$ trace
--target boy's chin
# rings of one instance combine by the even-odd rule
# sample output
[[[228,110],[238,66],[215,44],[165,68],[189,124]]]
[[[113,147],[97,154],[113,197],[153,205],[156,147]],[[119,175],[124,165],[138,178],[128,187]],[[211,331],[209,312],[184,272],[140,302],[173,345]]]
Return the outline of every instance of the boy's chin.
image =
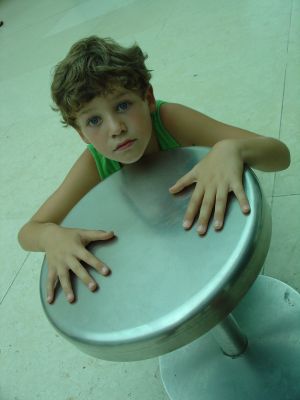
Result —
[[[134,152],[134,154],[128,154],[127,156],[121,157],[119,158],[123,158],[119,160],[119,162],[123,164],[124,165],[128,165],[133,164],[140,160],[145,154],[145,152],[143,152],[137,151],[139,152]]]
[[[121,160],[120,162],[124,165],[128,165],[133,164],[140,160],[143,156],[145,154],[142,154],[136,157],[131,158],[126,160]]]

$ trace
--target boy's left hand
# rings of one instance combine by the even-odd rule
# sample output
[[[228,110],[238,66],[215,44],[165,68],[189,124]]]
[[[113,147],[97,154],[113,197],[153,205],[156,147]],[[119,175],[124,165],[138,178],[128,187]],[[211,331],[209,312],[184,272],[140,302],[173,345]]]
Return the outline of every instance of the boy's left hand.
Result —
[[[184,229],[189,229],[199,213],[197,232],[203,236],[207,230],[208,223],[214,207],[214,226],[216,230],[220,230],[223,226],[228,194],[232,191],[238,199],[242,212],[246,214],[250,211],[250,207],[243,185],[242,178],[243,180],[244,163],[235,140],[224,140],[216,144],[207,155],[186,174],[175,183],[169,190],[172,194],[176,194],[192,184],[196,183],[194,191],[192,195],[184,218],[183,225]]]

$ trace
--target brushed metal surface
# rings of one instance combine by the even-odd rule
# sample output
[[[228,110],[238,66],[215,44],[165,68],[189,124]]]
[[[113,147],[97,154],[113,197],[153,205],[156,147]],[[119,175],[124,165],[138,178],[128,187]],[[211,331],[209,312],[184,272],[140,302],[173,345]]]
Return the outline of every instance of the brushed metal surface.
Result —
[[[244,182],[252,212],[247,216],[243,215],[236,199],[232,197],[228,204],[225,226],[222,231],[216,233],[211,225],[205,237],[199,237],[194,227],[186,232],[182,227],[182,222],[192,189],[175,196],[168,193],[168,188],[187,172],[207,153],[208,149],[192,147],[172,150],[145,157],[135,164],[128,165],[91,190],[71,211],[64,221],[62,226],[115,231],[117,238],[108,242],[97,242],[89,247],[93,253],[111,267],[112,275],[104,278],[88,266],[89,271],[99,284],[100,288],[96,293],[91,293],[82,282],[74,278],[73,283],[77,301],[69,305],[59,287],[55,304],[49,305],[46,300],[47,263],[43,262],[40,281],[41,301],[47,317],[56,330],[86,353],[103,359],[125,361],[150,358],[169,352],[194,340],[212,328],[232,311],[257,277],[269,248],[271,229],[270,213],[255,176],[251,170],[245,171]]]

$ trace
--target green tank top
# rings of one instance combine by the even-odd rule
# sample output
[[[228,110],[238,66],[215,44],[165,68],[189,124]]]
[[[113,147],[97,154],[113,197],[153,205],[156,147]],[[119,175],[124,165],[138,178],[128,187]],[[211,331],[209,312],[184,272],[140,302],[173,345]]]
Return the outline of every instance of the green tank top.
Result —
[[[158,99],[156,102],[156,109],[152,114],[151,112],[152,123],[157,136],[158,143],[161,150],[167,150],[176,148],[180,147],[179,145],[172,136],[166,129],[163,124],[160,117],[160,108],[162,104],[167,103]],[[92,144],[88,144],[88,148],[92,155],[96,163],[97,168],[101,179],[103,180],[115,172],[121,169],[122,165],[118,162],[113,160],[108,159],[98,152]]]

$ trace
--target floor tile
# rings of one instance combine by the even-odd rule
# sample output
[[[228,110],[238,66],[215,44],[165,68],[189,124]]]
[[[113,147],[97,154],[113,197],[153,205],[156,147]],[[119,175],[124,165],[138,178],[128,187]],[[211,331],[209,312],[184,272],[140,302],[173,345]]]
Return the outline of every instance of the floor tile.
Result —
[[[159,96],[196,107],[205,113],[223,121],[264,134],[277,137],[279,133],[286,55],[286,45],[289,33],[287,27],[290,17],[290,2],[286,2],[282,10],[278,14],[279,2],[275,1],[266,14],[266,5],[261,2],[254,2],[252,6],[230,1],[225,10],[216,6],[216,1],[210,3],[202,2],[204,13],[201,6],[195,7],[189,18],[189,25],[181,15],[182,9],[175,10],[161,33],[162,40],[154,55],[156,73],[154,79]],[[173,82],[179,83],[185,90],[178,90],[178,85]],[[176,47],[172,42],[176,36]],[[178,36],[177,31],[185,33]]]
[[[17,235],[19,230],[24,223],[21,218],[11,218],[0,216],[0,235],[1,239],[0,244],[0,262],[1,268],[0,291],[0,304],[13,283],[19,272],[22,266],[26,260],[29,255],[21,249],[17,241]],[[1,344],[1,338],[0,341]]]
[[[270,248],[264,267],[265,274],[281,280],[300,292],[300,266],[299,262],[300,256],[300,249],[299,245],[300,241],[300,232],[299,228],[300,212],[299,208],[300,200],[300,195],[295,196],[288,196],[274,197],[273,200],[272,214],[273,222],[273,230]]]
[[[54,15],[59,14],[66,10],[75,6],[81,0],[66,0],[59,2],[55,2],[45,1],[37,2],[34,0],[27,0],[26,2],[14,1],[1,1],[1,17],[4,21],[5,25],[5,29],[1,33],[2,36],[8,36],[17,32],[23,31],[34,25],[39,21],[44,21]],[[17,11],[16,13],[15,7],[17,7]]]
[[[101,7],[98,0],[88,0],[77,5],[68,10],[54,27],[48,32],[46,36],[50,36],[61,32],[72,27],[75,27],[92,19],[97,18],[103,16],[107,17],[107,14],[112,13],[110,12],[118,11],[118,13],[122,13],[122,9],[127,7],[136,0],[112,0],[109,2],[102,2]]]
[[[38,117],[30,119],[12,125],[6,132],[6,136],[0,140],[4,145],[0,150],[0,173],[2,186],[1,209],[0,214],[10,218],[22,218],[26,216],[28,220],[36,210],[46,199],[60,184],[65,177],[68,171],[82,152],[86,147],[75,131],[69,129],[65,129],[59,125],[58,116]],[[15,132],[22,132],[22,134],[14,135]],[[5,166],[9,165],[10,162],[10,167],[5,170]],[[15,162],[11,163],[12,155]],[[11,149],[12,153],[6,150]]]
[[[94,33],[95,29],[99,22],[96,18],[91,21],[87,21],[77,26],[67,29],[60,34],[46,37],[47,33],[61,20],[63,14],[55,14],[43,21],[38,19],[35,25],[30,26],[25,30],[26,36],[23,30],[13,33],[8,36],[2,38],[2,45],[5,49],[6,55],[5,62],[0,63],[0,80],[6,80],[8,76],[12,78],[42,67],[49,66],[49,70],[63,58],[73,43],[83,37],[88,36]],[[16,60],[11,63],[10,60]]]
[[[108,362],[93,358],[81,352],[71,344],[60,337],[49,323],[43,312],[39,296],[39,273],[42,261],[42,255],[32,253],[24,265],[13,286],[0,306],[1,346],[1,361],[0,365],[1,385],[0,393],[2,399],[36,400],[40,399],[73,400],[94,400],[103,399],[122,400],[126,399],[145,400],[168,400],[161,383],[158,368],[158,359],[127,363]]]
[[[0,108],[0,136],[1,140],[8,135],[16,140],[15,145],[18,144],[17,140],[21,137],[23,132],[22,123],[32,119],[49,117],[54,114],[50,107],[52,103],[50,96],[50,65],[43,68],[34,68],[29,72],[21,74],[15,77],[6,76],[6,78],[0,81],[0,95],[3,100],[3,107]],[[13,126],[19,122],[19,126],[15,127]],[[43,130],[43,124],[38,127]],[[11,127],[10,133],[6,131]],[[5,150],[7,153],[7,146]]]

